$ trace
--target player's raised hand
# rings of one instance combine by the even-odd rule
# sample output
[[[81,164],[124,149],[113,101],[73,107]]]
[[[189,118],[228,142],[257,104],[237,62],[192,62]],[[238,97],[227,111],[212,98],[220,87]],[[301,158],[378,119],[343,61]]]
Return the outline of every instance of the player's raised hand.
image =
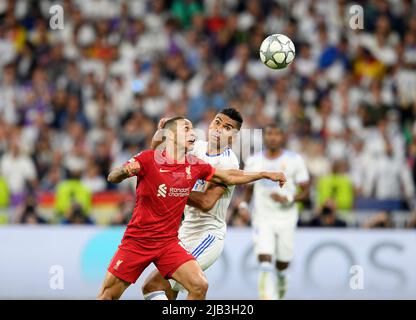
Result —
[[[282,172],[266,172],[265,175],[266,178],[276,182],[278,182],[280,187],[284,187],[283,186],[286,182],[286,177],[284,173]]]
[[[154,150],[160,146],[164,140],[164,132],[163,127],[165,124],[170,118],[166,117],[164,117],[160,119],[157,130],[154,135],[151,142],[150,148],[153,150]]]
[[[165,117],[161,118],[158,124],[158,129],[162,129],[164,125],[169,119],[168,117]]]

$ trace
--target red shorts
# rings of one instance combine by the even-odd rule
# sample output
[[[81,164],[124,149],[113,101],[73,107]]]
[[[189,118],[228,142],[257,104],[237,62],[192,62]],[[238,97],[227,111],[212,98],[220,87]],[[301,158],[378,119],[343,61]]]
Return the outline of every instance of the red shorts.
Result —
[[[166,243],[164,243],[127,238],[122,240],[122,242],[109,265],[108,271],[120,279],[130,283],[135,283],[144,270],[150,263],[154,263],[164,278],[171,278],[172,275],[181,265],[190,260],[194,260],[194,257],[181,244],[179,239],[175,239]]]

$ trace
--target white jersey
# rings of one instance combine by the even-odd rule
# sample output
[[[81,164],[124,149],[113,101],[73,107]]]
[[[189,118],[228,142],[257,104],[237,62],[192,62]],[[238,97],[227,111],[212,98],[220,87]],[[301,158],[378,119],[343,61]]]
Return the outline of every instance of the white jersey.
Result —
[[[228,186],[227,189],[209,212],[202,212],[202,211],[190,206],[185,206],[184,216],[185,216],[179,231],[179,235],[180,239],[187,238],[209,231],[214,234],[220,239],[224,239],[226,230],[226,215],[232,196],[234,190],[234,186]],[[208,142],[199,140],[195,142],[192,154],[210,164],[215,168],[222,169],[239,169],[239,162],[237,157],[232,150],[228,148],[218,155],[207,155]],[[192,191],[203,192],[208,184],[203,180],[198,180],[194,186]]]
[[[264,223],[276,221],[285,224],[285,222],[291,225],[296,224],[298,217],[298,212],[296,204],[287,205],[279,203],[273,200],[270,195],[274,193],[284,196],[295,196],[297,192],[297,184],[304,183],[309,181],[309,175],[304,162],[300,155],[292,151],[284,150],[278,158],[272,159],[268,159],[263,152],[258,153],[250,157],[246,160],[245,171],[280,171],[285,173],[287,180],[285,184],[282,188],[275,182],[263,179],[254,182],[253,198],[254,202],[253,213],[253,223]]]

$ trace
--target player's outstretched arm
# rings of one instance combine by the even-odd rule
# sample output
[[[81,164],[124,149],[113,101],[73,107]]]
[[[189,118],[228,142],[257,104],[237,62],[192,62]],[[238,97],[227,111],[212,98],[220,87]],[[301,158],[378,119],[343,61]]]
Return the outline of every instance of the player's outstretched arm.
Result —
[[[248,172],[241,170],[234,169],[226,170],[216,169],[214,174],[210,181],[217,183],[223,183],[227,185],[235,185],[244,184],[256,181],[262,179],[269,179],[273,181],[278,182],[281,187],[285,184],[286,180],[286,175],[282,172]]]
[[[206,212],[210,211],[215,205],[215,204],[221,197],[227,188],[225,185],[221,185],[214,183],[209,183],[206,189],[204,192],[192,191],[188,199],[187,204],[200,210]]]
[[[126,179],[130,177],[138,174],[140,170],[140,164],[137,162],[133,162],[125,165],[121,167],[118,167],[112,170],[109,174],[107,178],[108,182],[115,183],[119,183]]]

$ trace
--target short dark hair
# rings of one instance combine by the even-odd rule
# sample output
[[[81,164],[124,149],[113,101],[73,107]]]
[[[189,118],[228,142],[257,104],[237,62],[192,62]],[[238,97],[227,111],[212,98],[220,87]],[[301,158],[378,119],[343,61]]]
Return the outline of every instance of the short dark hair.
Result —
[[[239,131],[241,127],[243,122],[243,119],[239,111],[233,108],[226,108],[218,112],[227,116],[233,120],[237,122],[237,128]]]
[[[181,120],[185,120],[185,118],[181,116],[178,116],[171,118],[165,122],[162,128],[163,129],[167,129],[176,131],[176,121]]]

